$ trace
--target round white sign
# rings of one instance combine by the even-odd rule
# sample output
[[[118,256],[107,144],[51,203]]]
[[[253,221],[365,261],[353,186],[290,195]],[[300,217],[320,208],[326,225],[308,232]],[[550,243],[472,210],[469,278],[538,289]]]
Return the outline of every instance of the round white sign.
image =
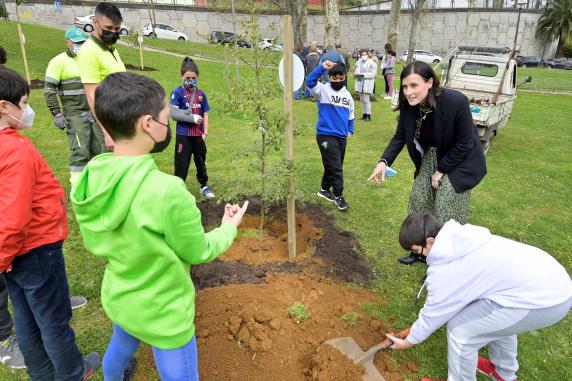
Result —
[[[293,65],[292,81],[293,87],[293,91],[297,91],[302,85],[304,80],[305,74],[304,66],[301,60],[297,55],[293,54],[292,61]],[[284,58],[282,58],[279,65],[279,79],[282,86],[284,89]]]

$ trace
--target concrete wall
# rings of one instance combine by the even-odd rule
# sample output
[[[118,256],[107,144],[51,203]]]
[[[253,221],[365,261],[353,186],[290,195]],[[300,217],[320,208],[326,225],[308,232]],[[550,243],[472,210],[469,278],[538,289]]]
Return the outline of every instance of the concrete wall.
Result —
[[[494,10],[488,9],[451,9],[447,10],[428,10],[422,17],[420,30],[417,39],[417,48],[431,51],[436,54],[445,56],[456,44],[505,47],[512,47],[515,34],[518,15],[515,10],[509,9]],[[232,31],[232,15],[227,12],[216,12],[204,9],[180,6],[157,6],[156,13],[157,22],[169,24],[178,29],[184,31],[193,41],[205,41],[204,37],[214,30]],[[384,11],[344,13],[340,14],[340,43],[351,51],[357,47],[369,47],[382,48],[386,41],[389,18],[389,13]],[[61,10],[55,10],[53,3],[39,1],[35,3],[29,1],[20,7],[20,16],[23,21],[63,28],[72,26],[74,16],[83,16],[93,12],[95,2],[70,2],[77,5],[63,5]],[[522,11],[518,39],[521,55],[529,55],[553,57],[557,43],[545,44],[534,37],[537,21],[541,14],[536,11]],[[149,20],[147,9],[139,5],[119,4],[125,22],[130,28],[141,29]],[[280,35],[280,15],[272,14],[260,14],[259,23],[265,36],[272,38]],[[324,15],[312,14],[308,16],[308,41],[317,40],[320,44],[324,39]],[[407,49],[411,18],[409,12],[403,12],[400,19],[400,32],[396,49],[399,56]],[[15,6],[13,2],[5,2],[12,19],[15,17]],[[239,24],[248,16],[238,15]]]

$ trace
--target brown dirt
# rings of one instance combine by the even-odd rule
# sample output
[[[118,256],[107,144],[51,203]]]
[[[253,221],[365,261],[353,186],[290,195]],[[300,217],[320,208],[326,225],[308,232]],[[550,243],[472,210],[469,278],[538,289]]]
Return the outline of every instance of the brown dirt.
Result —
[[[141,71],[146,72],[153,71],[157,71],[157,69],[152,67],[144,66],[144,68],[142,70],[140,66],[137,66],[129,64],[125,64],[126,69],[132,70],[135,71]]]
[[[298,253],[304,253],[295,262],[287,262],[287,246],[284,239],[286,226],[285,209],[279,208],[272,209],[264,242],[252,236],[258,222],[256,215],[261,207],[257,198],[250,198],[250,215],[246,217],[241,231],[231,250],[221,259],[209,264],[193,267],[192,275],[197,289],[195,322],[201,381],[362,381],[363,368],[355,366],[351,360],[324,342],[335,337],[353,337],[364,351],[384,338],[384,333],[400,331],[402,327],[391,327],[388,323],[372,318],[362,308],[367,304],[383,307],[384,298],[363,288],[340,285],[337,280],[367,284],[372,269],[356,250],[357,245],[353,234],[338,231],[323,208],[315,205],[298,205]],[[389,350],[379,352],[373,362],[387,381],[401,381],[416,371],[416,365],[409,362],[394,364]],[[151,350],[147,345],[138,354],[139,366],[135,379],[139,381],[158,380]],[[199,203],[205,227],[219,225],[223,206],[210,201]],[[288,308],[298,301],[309,309],[309,319],[300,321],[289,315]],[[271,249],[263,249],[265,244],[271,245]]]

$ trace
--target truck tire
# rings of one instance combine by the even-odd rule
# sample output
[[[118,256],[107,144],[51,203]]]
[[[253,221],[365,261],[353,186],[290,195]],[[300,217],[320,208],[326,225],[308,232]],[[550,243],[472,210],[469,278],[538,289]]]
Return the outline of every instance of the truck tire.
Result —
[[[481,140],[481,146],[484,155],[487,155],[491,147],[492,143],[492,141],[495,135],[491,135],[487,140]]]

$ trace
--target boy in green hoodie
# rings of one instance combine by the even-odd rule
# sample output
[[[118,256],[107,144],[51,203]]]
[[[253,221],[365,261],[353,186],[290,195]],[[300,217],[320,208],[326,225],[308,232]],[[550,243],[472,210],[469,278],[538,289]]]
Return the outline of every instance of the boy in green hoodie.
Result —
[[[160,152],[168,146],[171,135],[169,124],[169,109],[163,88],[154,80],[131,73],[116,73],[108,76],[98,87],[95,94],[95,114],[115,143],[114,152],[100,155],[90,161],[81,175],[71,197],[86,249],[108,261],[102,284],[101,299],[105,312],[114,323],[114,332],[102,362],[105,381],[123,380],[123,374],[141,340],[151,345],[159,373],[163,380],[198,380],[196,340],[194,335],[195,291],[190,276],[190,265],[209,262],[228,249],[233,241],[247,206],[226,205],[221,226],[208,233],[202,228],[200,212],[193,197],[188,191],[180,178],[161,172],[149,153]]]

